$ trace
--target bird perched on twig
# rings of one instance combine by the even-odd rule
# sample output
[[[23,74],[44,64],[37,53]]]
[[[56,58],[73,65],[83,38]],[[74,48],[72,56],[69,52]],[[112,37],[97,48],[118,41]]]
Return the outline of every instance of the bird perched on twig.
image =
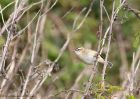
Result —
[[[96,58],[98,62],[104,64],[105,62],[105,60],[99,55],[97,54],[99,53],[93,50],[82,47],[78,48],[77,47],[74,51],[76,55],[77,55],[79,59],[86,63],[86,64],[93,65],[93,64],[96,60]],[[107,61],[107,63],[111,68],[113,65],[111,62]],[[98,56],[98,57],[97,58],[97,56]]]

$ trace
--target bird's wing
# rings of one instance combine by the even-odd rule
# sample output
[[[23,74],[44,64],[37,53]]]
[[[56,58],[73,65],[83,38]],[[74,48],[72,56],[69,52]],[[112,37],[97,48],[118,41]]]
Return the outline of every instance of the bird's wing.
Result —
[[[104,60],[98,52],[92,50],[93,57],[96,61],[97,58],[99,62],[104,63]]]
[[[98,56],[99,58],[100,54],[99,53],[93,50],[92,51],[93,57],[97,57]]]

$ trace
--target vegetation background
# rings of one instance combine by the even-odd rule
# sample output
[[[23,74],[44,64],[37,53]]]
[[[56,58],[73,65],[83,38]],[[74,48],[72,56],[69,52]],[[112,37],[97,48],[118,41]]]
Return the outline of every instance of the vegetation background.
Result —
[[[19,96],[20,99],[26,98],[41,99],[82,99],[80,98],[87,99],[140,99],[140,68],[139,70],[140,61],[140,0],[69,0],[0,0],[0,52],[1,56],[0,69],[1,73],[0,78],[0,97],[9,99],[9,97],[17,98]],[[113,63],[113,67],[109,68],[102,64],[97,64],[97,70],[92,69],[93,66],[88,66],[78,59],[73,52],[74,49],[81,46],[99,51],[98,47],[105,39],[105,45],[99,47],[102,51],[102,56]],[[94,71],[94,76],[90,82],[90,77]],[[104,38],[109,26],[110,27],[107,36]],[[105,72],[105,80],[104,78],[103,69]],[[108,42],[110,42],[109,48],[108,46]],[[118,9],[118,12],[114,12]],[[115,16],[112,19],[111,16]],[[108,52],[108,57],[106,56]]]

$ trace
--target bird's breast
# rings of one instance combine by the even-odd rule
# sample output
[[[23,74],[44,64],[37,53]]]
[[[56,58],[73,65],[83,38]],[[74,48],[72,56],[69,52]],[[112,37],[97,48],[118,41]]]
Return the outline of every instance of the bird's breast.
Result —
[[[86,55],[83,57],[80,58],[86,63],[89,64],[93,64],[96,59],[97,58],[92,55],[87,55],[89,54]]]

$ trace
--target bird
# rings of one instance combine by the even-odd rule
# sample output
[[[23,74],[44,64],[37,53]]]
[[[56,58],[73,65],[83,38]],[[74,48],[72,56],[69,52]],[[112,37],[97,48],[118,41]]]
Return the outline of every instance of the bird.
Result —
[[[78,47],[80,48],[76,48],[74,51],[77,57],[85,63],[89,65],[93,65],[96,60],[100,63],[104,64],[105,62],[105,60],[100,56],[102,55],[98,55],[98,52],[94,50],[82,47]],[[110,69],[113,65],[111,62],[107,61],[107,63],[110,67]]]

